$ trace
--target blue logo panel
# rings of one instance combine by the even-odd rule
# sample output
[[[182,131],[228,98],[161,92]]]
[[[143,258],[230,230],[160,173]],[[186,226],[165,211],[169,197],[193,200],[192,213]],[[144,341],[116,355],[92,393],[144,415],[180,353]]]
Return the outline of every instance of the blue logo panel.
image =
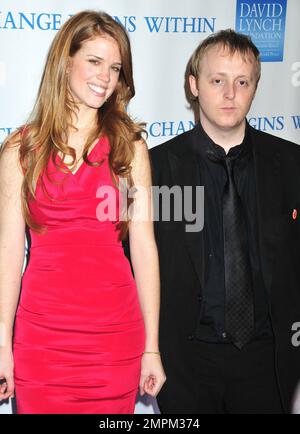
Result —
[[[268,62],[279,62],[283,60],[286,14],[286,10],[287,0],[263,0],[237,0],[236,15],[236,31],[250,36],[260,52],[261,56],[261,61]]]

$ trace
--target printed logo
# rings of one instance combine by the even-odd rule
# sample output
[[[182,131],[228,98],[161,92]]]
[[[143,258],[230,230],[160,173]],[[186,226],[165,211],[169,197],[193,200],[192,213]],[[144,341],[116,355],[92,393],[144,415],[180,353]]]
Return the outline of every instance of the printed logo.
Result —
[[[124,26],[128,32],[135,32],[140,28],[152,34],[161,33],[211,33],[215,31],[216,21],[216,17],[158,16],[147,16],[141,17],[126,15],[122,16],[112,16],[116,21]],[[45,31],[60,30],[65,21],[70,18],[73,14],[63,15],[59,13],[22,12],[21,12],[15,11],[0,11],[0,30],[40,30]]]
[[[62,26],[73,14],[63,15],[60,13],[48,13],[28,12],[6,11],[8,12],[0,11],[0,30],[36,30],[49,31],[51,30],[58,31]],[[125,16],[121,17],[115,16],[113,18],[119,23],[123,25],[129,32],[134,32],[136,29],[136,16]]]
[[[296,130],[300,130],[300,114],[296,115],[291,116],[292,120],[293,120],[293,124]]]
[[[13,129],[12,127],[1,127],[0,125],[0,145],[2,144],[7,136],[12,133]]]
[[[162,121],[157,121],[151,122],[147,124],[147,131],[149,136],[157,138],[158,137],[171,137],[176,136],[185,132],[195,127],[195,123],[192,121],[176,121],[170,120],[166,121],[160,120]]]
[[[145,16],[144,18],[148,28],[149,32],[154,33],[162,32],[165,33],[200,33],[215,32],[215,25],[216,17],[207,18],[205,17],[178,17],[168,16],[164,17],[152,16]]]
[[[274,116],[272,117],[262,116],[260,117],[250,117],[248,120],[250,125],[254,128],[261,131],[280,131],[284,129],[285,127],[285,121],[284,116]]]
[[[248,118],[249,124],[254,128],[258,130],[273,133],[271,132],[282,131],[290,129],[300,130],[300,114],[291,114],[288,116],[279,115],[277,116],[257,116],[259,117],[252,116]]]
[[[261,56],[261,61],[268,62],[278,62],[283,60],[285,32],[286,8],[287,0],[266,0],[262,1],[254,0],[237,0],[236,17],[236,31],[250,36],[260,52]]]

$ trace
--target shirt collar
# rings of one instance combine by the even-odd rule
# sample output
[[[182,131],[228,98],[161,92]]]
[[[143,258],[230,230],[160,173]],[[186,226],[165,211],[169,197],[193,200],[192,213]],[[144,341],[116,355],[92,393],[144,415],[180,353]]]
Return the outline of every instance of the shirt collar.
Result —
[[[227,157],[235,159],[242,159],[247,155],[251,154],[252,149],[250,135],[250,128],[248,123],[246,120],[245,134],[242,143],[233,147],[229,151],[226,155],[224,148],[214,142],[207,134],[204,130],[200,121],[197,125],[197,133],[199,138],[201,138],[200,141],[197,141],[195,152],[200,154],[202,156],[207,157],[207,154],[211,154],[215,155],[217,159],[221,159]]]

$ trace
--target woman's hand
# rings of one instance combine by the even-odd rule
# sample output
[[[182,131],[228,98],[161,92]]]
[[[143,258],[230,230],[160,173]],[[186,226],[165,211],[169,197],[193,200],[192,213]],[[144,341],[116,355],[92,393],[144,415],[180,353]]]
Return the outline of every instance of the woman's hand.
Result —
[[[140,395],[142,396],[146,393],[153,397],[157,396],[166,380],[166,376],[162,364],[161,359],[159,354],[155,353],[143,353],[141,364],[141,374],[139,388]]]
[[[14,396],[14,380],[13,373],[14,367],[13,356],[12,351],[7,349],[3,347],[0,347],[0,401],[15,397]]]

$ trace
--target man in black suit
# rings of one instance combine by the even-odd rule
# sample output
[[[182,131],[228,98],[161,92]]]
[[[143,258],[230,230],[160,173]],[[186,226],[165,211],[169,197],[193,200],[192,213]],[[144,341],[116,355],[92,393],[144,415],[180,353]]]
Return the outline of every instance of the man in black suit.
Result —
[[[200,121],[195,128],[151,150],[154,186],[172,189],[179,185],[182,196],[179,201],[174,193],[171,200],[170,219],[164,218],[169,201],[165,191],[155,210],[158,217],[155,228],[160,260],[161,287],[160,348],[167,378],[166,383],[157,399],[162,413],[290,413],[295,391],[300,378],[300,347],[293,344],[294,324],[300,321],[300,146],[256,130],[247,123],[246,118],[255,94],[260,75],[259,52],[250,39],[231,30],[225,30],[209,36],[196,48],[189,65],[189,81],[190,89],[199,107]],[[199,195],[195,189],[204,185],[203,229],[199,223]],[[195,231],[191,226],[190,216],[195,214]],[[179,218],[178,210],[182,210],[183,219]]]

